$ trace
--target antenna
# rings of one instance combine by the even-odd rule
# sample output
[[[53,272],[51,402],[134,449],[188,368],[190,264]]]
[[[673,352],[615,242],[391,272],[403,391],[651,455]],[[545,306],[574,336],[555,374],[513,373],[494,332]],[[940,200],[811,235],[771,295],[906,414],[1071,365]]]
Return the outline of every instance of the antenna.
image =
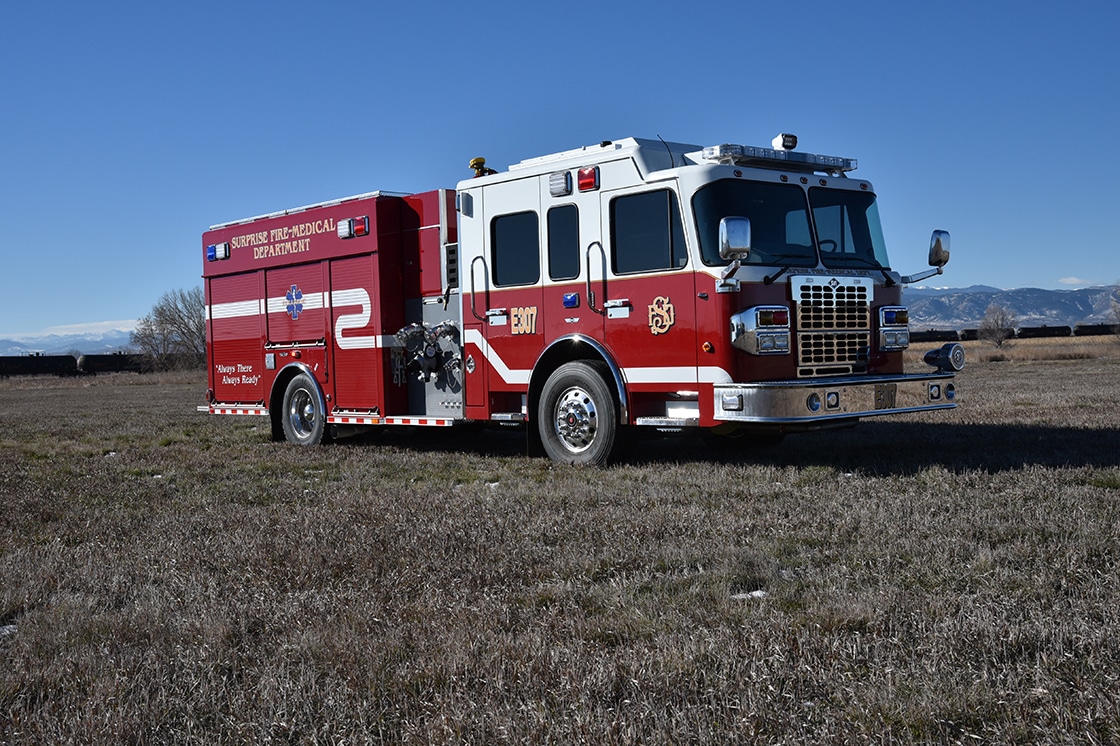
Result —
[[[673,153],[664,139],[659,135],[657,135],[658,138],[665,147],[670,156],[671,164],[670,166],[671,168],[675,167],[675,158]]]

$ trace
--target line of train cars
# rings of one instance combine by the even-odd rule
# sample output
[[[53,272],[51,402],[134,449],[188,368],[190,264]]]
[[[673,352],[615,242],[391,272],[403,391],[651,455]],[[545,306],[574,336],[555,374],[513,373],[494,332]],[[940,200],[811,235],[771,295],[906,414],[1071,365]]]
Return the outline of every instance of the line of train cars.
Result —
[[[1117,327],[1111,324],[1079,324],[1075,326],[1055,326],[1021,327],[1012,331],[1012,338],[1023,339],[1062,337],[1102,336],[1116,333]],[[978,329],[958,330],[930,330],[924,331],[910,330],[910,340],[912,344],[919,343],[978,340],[980,335]]]
[[[0,377],[39,375],[72,376],[114,372],[139,372],[143,370],[145,359],[143,355],[122,352],[109,354],[84,354],[77,358],[68,354],[59,355],[37,354],[14,356],[0,356]]]

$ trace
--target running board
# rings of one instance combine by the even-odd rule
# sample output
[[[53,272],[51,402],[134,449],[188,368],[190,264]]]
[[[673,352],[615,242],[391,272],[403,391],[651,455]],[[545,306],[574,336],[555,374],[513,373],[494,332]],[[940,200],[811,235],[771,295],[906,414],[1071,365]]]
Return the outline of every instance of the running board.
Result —
[[[634,423],[639,426],[664,427],[694,427],[699,425],[699,418],[682,418],[660,417],[637,417]]]
[[[198,405],[197,411],[221,415],[251,415],[264,416],[268,415],[268,409],[260,405]]]

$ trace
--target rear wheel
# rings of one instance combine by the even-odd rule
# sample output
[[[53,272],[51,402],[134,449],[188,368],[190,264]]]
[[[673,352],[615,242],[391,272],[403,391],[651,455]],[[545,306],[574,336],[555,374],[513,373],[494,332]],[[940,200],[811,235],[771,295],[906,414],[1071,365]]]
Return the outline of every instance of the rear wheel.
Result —
[[[575,360],[560,366],[549,378],[543,387],[537,414],[538,429],[545,452],[554,461],[571,464],[604,465],[618,453],[621,443],[622,428],[619,423],[618,405],[605,377],[605,365]]]
[[[281,416],[283,431],[286,439],[291,443],[299,445],[317,445],[324,441],[326,429],[326,419],[321,397],[316,383],[309,375],[302,373],[295,376],[289,383],[285,391]]]

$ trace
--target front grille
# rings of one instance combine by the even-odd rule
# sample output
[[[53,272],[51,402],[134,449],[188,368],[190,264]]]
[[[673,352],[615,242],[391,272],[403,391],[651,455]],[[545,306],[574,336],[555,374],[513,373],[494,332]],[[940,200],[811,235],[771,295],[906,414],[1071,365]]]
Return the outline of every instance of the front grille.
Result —
[[[870,306],[873,284],[868,278],[831,278],[809,276],[791,278],[796,307],[798,370],[799,377],[854,374],[866,371],[871,340],[870,317]]]

